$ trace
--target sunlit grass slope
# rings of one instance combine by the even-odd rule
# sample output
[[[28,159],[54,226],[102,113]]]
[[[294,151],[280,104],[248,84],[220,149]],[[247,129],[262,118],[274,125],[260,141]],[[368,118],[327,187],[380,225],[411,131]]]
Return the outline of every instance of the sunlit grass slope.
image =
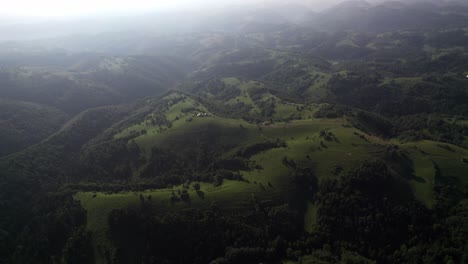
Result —
[[[285,147],[274,148],[259,152],[249,158],[249,162],[255,165],[255,169],[239,172],[246,181],[235,181],[225,180],[221,186],[216,187],[209,183],[201,183],[201,192],[196,192],[193,188],[189,191],[190,202],[171,203],[172,193],[182,189],[182,185],[166,189],[111,194],[88,192],[77,193],[76,197],[87,211],[88,219],[87,227],[92,233],[95,248],[99,261],[103,254],[97,250],[110,245],[106,235],[108,214],[114,209],[137,208],[142,204],[140,193],[144,199],[144,203],[149,204],[157,212],[163,213],[194,208],[208,208],[214,204],[223,210],[241,210],[247,206],[253,195],[262,200],[270,200],[277,203],[288,203],[305,202],[304,219],[304,230],[309,231],[313,230],[318,208],[310,201],[297,201],[295,197],[294,168],[285,164],[284,159],[293,160],[298,168],[311,168],[318,180],[343,175],[362,161],[377,158],[384,159],[387,146],[397,145],[408,157],[412,162],[414,177],[406,180],[413,190],[415,197],[430,208],[434,202],[433,189],[437,172],[444,177],[455,176],[460,180],[460,184],[466,184],[468,180],[465,174],[468,170],[468,164],[462,159],[468,157],[468,151],[460,147],[429,141],[412,142],[402,144],[393,140],[389,141],[365,133],[353,127],[344,119],[325,119],[307,118],[304,114],[301,120],[255,124],[241,119],[221,117],[210,112],[208,108],[189,96],[178,94],[168,96],[169,102],[161,112],[148,114],[142,121],[125,128],[115,134],[113,138],[125,138],[133,134],[133,139],[145,155],[149,156],[153,147],[169,148],[176,151],[196,142],[199,134],[209,130],[213,133],[213,144],[231,146],[223,155],[229,157],[238,150],[251,144],[262,142],[279,140],[286,143]],[[163,116],[168,122],[161,125],[155,125],[151,123],[153,115]],[[285,111],[294,111],[297,106],[279,104],[283,107],[292,106]],[[233,78],[224,80],[231,83],[241,83]],[[324,138],[323,131],[327,132],[333,138]]]

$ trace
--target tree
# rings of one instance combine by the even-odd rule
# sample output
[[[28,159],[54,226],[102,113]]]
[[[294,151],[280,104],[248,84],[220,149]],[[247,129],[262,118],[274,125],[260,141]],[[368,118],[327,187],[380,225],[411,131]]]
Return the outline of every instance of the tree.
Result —
[[[185,189],[189,189],[190,185],[190,180],[186,180],[184,184],[183,185],[184,190]]]
[[[84,227],[80,227],[70,236],[66,243],[63,251],[63,255],[65,262],[70,264],[79,263],[93,263],[94,258],[90,232],[86,231]]]
[[[180,195],[181,200],[185,202],[189,202],[190,201],[190,197],[188,192],[185,188],[184,191],[183,189]]]

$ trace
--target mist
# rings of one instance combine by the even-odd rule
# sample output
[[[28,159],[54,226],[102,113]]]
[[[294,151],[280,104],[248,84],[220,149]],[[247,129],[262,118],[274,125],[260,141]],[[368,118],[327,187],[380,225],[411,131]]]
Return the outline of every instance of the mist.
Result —
[[[343,1],[343,0],[326,1],[318,0],[301,1],[293,0],[288,1],[268,0],[257,0],[249,1],[243,0],[234,2],[230,1],[200,0],[180,0],[170,1],[160,0],[156,1],[140,0],[133,1],[125,0],[121,0],[113,1],[109,0],[97,1],[88,0],[76,1],[62,1],[52,0],[40,1],[20,0],[3,3],[0,15],[14,17],[14,16],[27,17],[50,17],[61,18],[108,14],[122,14],[136,12],[144,12],[162,10],[174,10],[189,9],[193,10],[231,7],[238,6],[263,6],[299,4],[314,10],[319,10],[333,5]]]
[[[61,37],[81,35],[94,35],[104,33],[130,32],[168,34],[181,34],[212,31],[225,32],[235,32],[248,23],[257,23],[273,25],[297,25],[322,29],[322,21],[332,17],[336,20],[340,20],[348,14],[354,12],[356,7],[367,9],[371,6],[381,5],[385,0],[336,0],[330,1],[314,0],[302,1],[296,0],[282,1],[278,0],[230,1],[200,0],[152,1],[144,0],[94,1],[90,0],[78,1],[59,1],[55,0],[39,1],[20,0],[4,3],[0,12],[0,41],[25,41],[51,39]],[[456,1],[413,0],[400,3],[405,4],[429,2],[433,5]],[[333,8],[338,8],[336,12]]]

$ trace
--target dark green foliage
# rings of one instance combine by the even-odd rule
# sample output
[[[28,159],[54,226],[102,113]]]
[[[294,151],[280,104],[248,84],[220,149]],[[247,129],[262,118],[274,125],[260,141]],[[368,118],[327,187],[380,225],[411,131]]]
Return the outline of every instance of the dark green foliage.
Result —
[[[61,65],[51,63],[55,56],[67,58],[67,54],[45,54],[43,62],[38,65],[40,70],[13,68],[20,66],[29,66],[36,64],[30,59],[25,62],[20,61],[16,62],[11,67],[0,71],[0,81],[2,85],[0,97],[37,103],[58,108],[68,113],[76,114],[89,108],[128,102],[135,99],[164,92],[167,86],[171,86],[190,69],[191,64],[183,60],[175,58],[148,56],[115,57],[98,54],[78,54],[68,57],[68,61]],[[121,69],[116,71],[112,69],[113,64]],[[106,64],[110,65],[111,67],[101,66]],[[80,63],[83,68],[77,67]]]
[[[39,142],[58,130],[60,127],[68,118],[66,114],[57,109],[40,105],[30,103],[0,99],[0,124],[1,128],[0,133],[0,156],[2,156],[16,152]]]
[[[186,180],[190,180],[190,178],[184,178],[183,175],[191,175],[191,169],[185,161],[178,155],[174,152],[158,148],[152,148],[152,156],[144,170],[141,174],[142,177],[155,178],[159,182],[161,187],[165,187],[169,184],[179,184],[185,182]]]
[[[318,234],[323,235],[326,242],[332,245],[331,251],[338,255],[343,246],[349,250],[355,251],[365,257],[376,260],[380,263],[390,263],[413,262],[422,258],[437,262],[449,259],[460,261],[464,251],[466,240],[457,235],[455,239],[448,239],[449,236],[463,228],[460,221],[466,216],[451,214],[449,218],[441,217],[437,211],[430,211],[412,198],[410,189],[404,189],[396,176],[392,176],[384,163],[380,162],[366,162],[357,169],[342,177],[338,180],[326,180],[321,182],[319,191],[315,198],[319,206],[318,217]],[[455,212],[459,212],[464,203],[441,204],[437,203],[443,207],[442,211],[447,212],[446,207],[452,207]],[[454,225],[450,226],[443,224],[447,221],[453,221]],[[446,197],[450,193],[443,193],[440,197]],[[444,183],[440,184],[446,189],[448,185]]]
[[[282,163],[286,166],[292,169],[297,169],[297,166],[294,160],[290,159],[289,160],[286,156],[282,159]]]
[[[63,257],[66,263],[75,264],[94,263],[94,254],[91,241],[91,236],[90,232],[86,231],[84,227],[76,229],[68,239],[64,247],[63,252]]]
[[[228,85],[222,81],[218,79],[214,79],[212,80],[204,81],[196,84],[191,90],[198,93],[205,92],[210,95],[214,96],[214,99],[218,100],[227,101],[240,95],[241,91],[236,86]]]
[[[369,134],[378,135],[384,137],[389,137],[393,135],[393,129],[394,131],[393,125],[391,121],[377,114],[372,113],[363,111],[357,111],[354,115],[350,117],[350,122],[357,128]]]
[[[314,65],[307,60],[301,60],[296,55],[292,55],[284,62],[279,65],[271,72],[263,77],[263,80],[274,88],[281,90],[286,89],[289,93],[298,95],[302,94],[317,81],[319,75],[314,75],[310,73],[310,71]]]
[[[367,110],[376,112],[388,117],[410,115],[435,112],[439,113],[457,115],[467,115],[467,109],[464,102],[468,100],[468,92],[465,87],[468,81],[459,77],[451,75],[445,75],[441,77],[441,73],[433,74],[426,74],[422,80],[405,87],[394,82],[385,83],[381,86],[382,78],[378,73],[372,72],[366,72],[358,71],[345,74],[335,74],[330,80],[328,84],[330,93],[329,100],[335,102],[352,106]]]
[[[153,185],[159,188],[163,188],[170,185],[176,185],[194,180],[214,183],[218,186],[222,184],[223,179],[236,180],[242,180],[242,177],[237,173],[231,172],[249,168],[245,160],[236,158],[230,160],[222,159],[215,157],[208,158],[201,155],[194,158],[189,158],[183,155],[165,149],[157,148],[153,148],[152,157],[147,164],[143,171],[141,172],[141,176],[150,179]]]
[[[90,110],[77,117],[59,132],[40,144],[23,152],[8,157],[0,161],[0,199],[5,202],[0,203],[0,210],[5,213],[0,215],[0,229],[9,230],[6,239],[7,249],[0,249],[9,251],[6,257],[18,258],[18,262],[32,262],[29,260],[37,258],[37,262],[50,263],[52,257],[60,257],[64,244],[74,228],[85,224],[85,215],[80,205],[73,199],[72,194],[67,191],[63,194],[54,192],[63,184],[74,180],[74,177],[82,176],[76,166],[76,156],[82,146],[117,120],[125,115],[123,109],[115,107]],[[47,242],[38,243],[46,238]],[[25,243],[25,247],[20,247],[21,243]]]
[[[232,63],[220,64],[213,67],[210,71],[204,72],[200,74],[199,78],[217,78],[230,77],[234,76],[243,78],[252,79],[260,78],[260,77],[269,73],[273,70],[275,61],[267,58],[256,60],[250,62],[242,63]]]
[[[363,108],[372,105],[386,97],[385,90],[381,89],[377,86],[381,77],[378,72],[369,72],[358,71],[354,72],[350,72],[345,74],[334,74],[328,83],[328,88],[334,98],[333,98],[336,102],[353,106],[357,106]]]
[[[422,205],[413,205],[414,202],[404,200],[405,193],[395,193],[396,187],[394,181],[383,163],[375,162],[364,164],[356,171],[342,178],[340,182],[332,181],[321,182],[320,190],[316,197],[319,204],[319,213],[318,222],[321,231],[331,235],[330,239],[335,239],[347,241],[352,244],[356,244],[362,241],[370,248],[362,248],[367,256],[371,250],[382,249],[389,247],[395,249],[409,236],[405,226],[411,219],[410,211],[414,213],[423,209]],[[408,207],[413,208],[415,208],[408,211]]]
[[[233,104],[227,105],[221,102],[212,101],[199,97],[199,101],[203,103],[210,111],[215,113],[220,116],[229,117],[240,117],[246,120],[248,120],[253,119],[249,116],[249,112],[252,110],[252,106],[244,103],[242,102],[238,102]]]
[[[113,141],[109,141],[86,149],[82,154],[81,162],[83,169],[83,178],[90,174],[89,179],[97,179],[95,178],[104,179],[125,180],[131,178],[132,174],[132,168],[137,168],[141,165],[140,150],[134,141],[127,143],[127,140],[117,140]]]
[[[437,203],[435,207],[437,213],[446,216],[450,215],[446,208],[450,208],[456,206],[458,202],[466,198],[468,189],[467,184],[463,185],[459,178],[455,177],[451,175],[446,175],[442,174],[440,169],[437,163],[433,162],[434,170],[435,168],[434,185],[434,196]]]
[[[333,104],[324,104],[316,113],[315,111],[314,117],[317,118],[337,118],[342,117],[346,114],[350,113],[352,111],[351,110],[344,106]]]
[[[286,147],[286,144],[283,142],[277,141],[279,142],[267,142],[257,143],[247,146],[236,153],[236,155],[247,159],[263,151],[274,148]]]
[[[339,142],[339,141],[333,133],[327,130],[323,130],[319,132],[319,136],[329,142],[335,141],[333,142]]]
[[[468,92],[466,88],[468,80],[459,78],[458,76],[442,75],[437,75],[427,75],[423,77],[423,82],[415,84],[408,92],[408,95],[421,98],[420,100],[425,100],[426,104],[430,104],[430,106],[426,106],[426,109],[432,109],[438,113],[445,113],[455,115],[468,115],[468,108],[465,103],[468,98]]]
[[[431,45],[435,47],[445,48],[449,47],[458,46],[464,46],[468,41],[468,37],[463,30],[457,29],[456,30],[452,30],[443,32],[438,32],[428,37],[427,42]]]
[[[411,116],[405,116],[393,119],[393,123],[395,126],[395,134],[404,140],[416,140],[425,139],[450,143],[457,145],[462,145],[464,141],[464,137],[468,136],[468,132],[467,128],[457,124],[454,122],[448,122],[443,116],[437,115],[415,115]]]
[[[183,189],[180,195],[180,199],[184,202],[189,203],[190,201],[190,195],[188,193],[187,189]]]
[[[250,170],[249,165],[245,159],[238,157],[234,157],[230,159],[221,159],[217,161],[214,165],[216,169],[225,169],[233,171],[246,170]]]
[[[109,217],[110,237],[117,247],[115,257],[118,263],[139,263],[143,261],[175,263],[207,263],[218,258],[222,258],[229,263],[254,263],[260,261],[268,261],[277,260],[284,256],[288,240],[301,232],[295,224],[298,220],[296,214],[285,206],[276,206],[256,202],[252,208],[241,214],[225,214],[215,207],[203,212],[194,210],[155,217],[151,212],[143,210],[114,210]]]
[[[65,190],[64,192],[50,193],[36,197],[37,200],[31,202],[30,206],[34,207],[33,218],[28,220],[27,224],[23,227],[18,239],[16,247],[11,250],[11,258],[13,263],[49,263],[60,260],[63,255],[66,259],[84,260],[85,255],[87,261],[81,263],[92,263],[92,250],[90,246],[89,234],[84,231],[84,227],[86,223],[86,213],[79,203],[73,200],[72,193]]]

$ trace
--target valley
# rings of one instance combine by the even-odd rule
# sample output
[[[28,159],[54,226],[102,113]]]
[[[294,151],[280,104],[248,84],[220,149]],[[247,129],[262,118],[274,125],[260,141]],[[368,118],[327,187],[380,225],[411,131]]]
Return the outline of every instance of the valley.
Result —
[[[150,12],[136,19],[107,17],[92,30],[75,26],[74,20],[64,21],[57,33],[38,30],[29,36],[19,36],[28,25],[17,25],[18,33],[0,27],[0,109],[0,263],[202,263],[219,264],[252,263],[292,264],[325,263],[466,263],[468,256],[468,152],[467,5],[452,1],[408,1],[343,1],[320,11],[309,10],[310,5],[276,4],[220,9],[216,11],[173,11],[178,16]]]

